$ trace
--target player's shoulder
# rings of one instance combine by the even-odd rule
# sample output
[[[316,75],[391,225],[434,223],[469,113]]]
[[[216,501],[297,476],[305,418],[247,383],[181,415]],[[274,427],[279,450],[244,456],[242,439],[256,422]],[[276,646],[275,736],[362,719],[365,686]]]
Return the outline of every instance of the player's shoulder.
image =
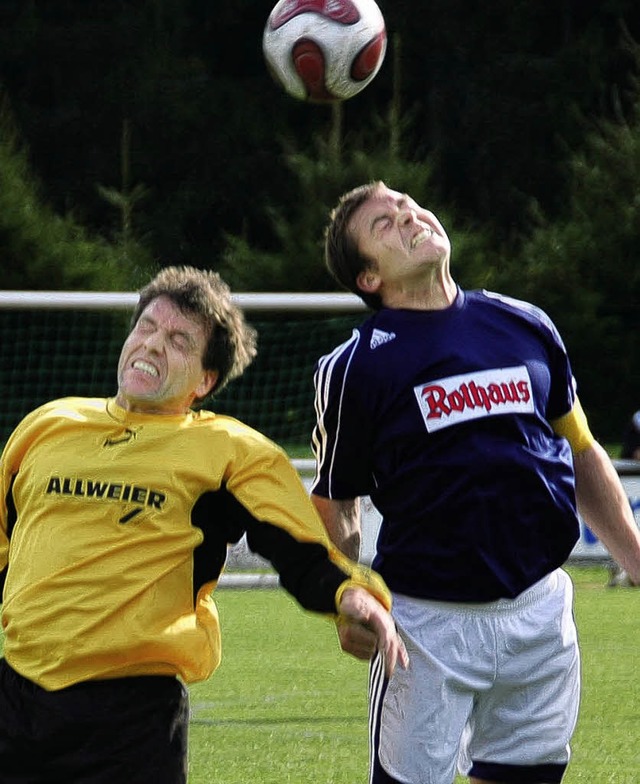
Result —
[[[25,414],[15,427],[8,440],[7,446],[28,443],[37,435],[41,435],[55,428],[62,423],[66,426],[73,423],[84,424],[88,421],[94,421],[101,416],[106,416],[106,399],[99,398],[65,397],[47,401]]]
[[[278,452],[282,451],[281,447],[260,431],[240,420],[230,415],[216,413],[207,409],[201,409],[194,414],[193,423],[194,428],[202,433],[205,438],[211,437],[222,438],[242,449],[259,451],[264,454],[271,452]]]
[[[472,305],[490,307],[526,320],[533,324],[538,324],[555,331],[555,327],[551,319],[543,309],[527,301],[496,292],[482,289],[466,292],[467,302]]]
[[[351,334],[346,340],[334,347],[332,351],[320,358],[320,363],[325,365],[329,364],[333,365],[350,363],[360,361],[368,362],[372,352],[384,344],[390,348],[397,335],[397,323],[402,319],[402,312],[390,309],[383,309],[374,313],[353,329]]]
[[[356,354],[362,341],[362,324],[352,330],[351,334],[347,339],[333,347],[329,352],[319,357],[317,365],[321,371],[329,368],[333,369],[337,367],[348,365]]]
[[[24,419],[25,421],[48,418],[77,419],[83,422],[88,417],[98,414],[104,414],[106,411],[106,398],[97,398],[75,397],[69,396],[51,400],[42,404],[27,414]]]

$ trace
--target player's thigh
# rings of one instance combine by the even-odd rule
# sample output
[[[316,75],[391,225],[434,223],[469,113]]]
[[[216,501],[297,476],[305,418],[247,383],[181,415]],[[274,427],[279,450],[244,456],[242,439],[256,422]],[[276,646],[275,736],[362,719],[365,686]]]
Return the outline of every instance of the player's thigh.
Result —
[[[400,781],[419,781],[425,784],[447,784],[453,780],[461,735],[471,713],[476,691],[489,688],[494,670],[489,628],[486,633],[476,616],[450,611],[440,603],[423,602],[405,597],[394,597],[394,613],[398,627],[408,649],[409,663],[407,670],[398,667],[384,688],[370,690],[374,753],[385,771]]]
[[[572,588],[569,577],[560,571],[550,582],[552,587],[549,592],[516,613],[498,618],[496,625],[498,658],[495,684],[491,690],[480,695],[465,733],[461,758],[467,762],[463,767],[475,774],[484,773],[483,763],[497,763],[510,770],[514,766],[525,766],[530,773],[539,766],[540,774],[552,777],[535,779],[541,781],[554,781],[561,773],[569,760],[569,745],[577,720],[580,695],[580,662],[576,628],[573,617]],[[492,780],[490,775],[485,775],[485,780]]]
[[[187,784],[189,702],[187,689],[176,678],[150,678],[121,679],[117,682],[120,692],[104,706],[102,717],[88,727],[85,735],[79,727],[76,731],[86,742],[68,748],[68,754],[56,758],[56,771],[68,775],[67,779],[86,784],[111,784],[116,781],[125,781],[129,784]]]
[[[50,693],[16,673],[3,661],[0,666],[0,781],[7,784],[32,784],[36,782],[73,782],[77,784],[110,784],[121,781],[130,784],[184,784],[186,778],[189,707],[187,690],[178,680],[169,677],[129,678],[83,683]]]

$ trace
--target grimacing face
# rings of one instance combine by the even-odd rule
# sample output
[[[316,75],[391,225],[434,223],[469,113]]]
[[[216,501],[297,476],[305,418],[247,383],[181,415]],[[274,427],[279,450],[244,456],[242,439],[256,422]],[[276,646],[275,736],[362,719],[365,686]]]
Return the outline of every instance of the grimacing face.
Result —
[[[118,365],[118,391],[116,399],[119,405],[133,412],[163,414],[184,414],[196,398],[205,397],[215,382],[218,373],[203,369],[202,362],[208,337],[204,324],[196,317],[183,313],[168,297],[160,296],[149,303],[123,344]]]
[[[451,250],[449,239],[443,227],[434,214],[419,205],[409,196],[382,186],[356,210],[349,224],[349,229],[361,253],[374,261],[374,269],[381,284],[394,285],[422,276],[426,268],[448,262]],[[369,273],[361,273],[364,279]]]

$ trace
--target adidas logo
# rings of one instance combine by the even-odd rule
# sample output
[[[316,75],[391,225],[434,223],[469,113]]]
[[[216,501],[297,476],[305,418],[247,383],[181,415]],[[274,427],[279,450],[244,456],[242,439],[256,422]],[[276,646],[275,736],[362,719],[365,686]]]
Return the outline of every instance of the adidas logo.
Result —
[[[370,347],[372,350],[382,345],[391,341],[396,338],[396,334],[393,332],[388,332],[378,329],[374,329],[372,333],[370,343]]]

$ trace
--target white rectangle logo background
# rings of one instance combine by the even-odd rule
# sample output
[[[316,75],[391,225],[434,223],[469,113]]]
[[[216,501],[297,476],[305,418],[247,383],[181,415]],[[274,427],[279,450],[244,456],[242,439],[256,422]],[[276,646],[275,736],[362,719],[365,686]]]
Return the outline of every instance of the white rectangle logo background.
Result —
[[[534,407],[531,382],[526,365],[508,368],[498,368],[458,375],[433,381],[413,387],[428,433],[463,422],[484,417],[510,413],[534,413]]]

